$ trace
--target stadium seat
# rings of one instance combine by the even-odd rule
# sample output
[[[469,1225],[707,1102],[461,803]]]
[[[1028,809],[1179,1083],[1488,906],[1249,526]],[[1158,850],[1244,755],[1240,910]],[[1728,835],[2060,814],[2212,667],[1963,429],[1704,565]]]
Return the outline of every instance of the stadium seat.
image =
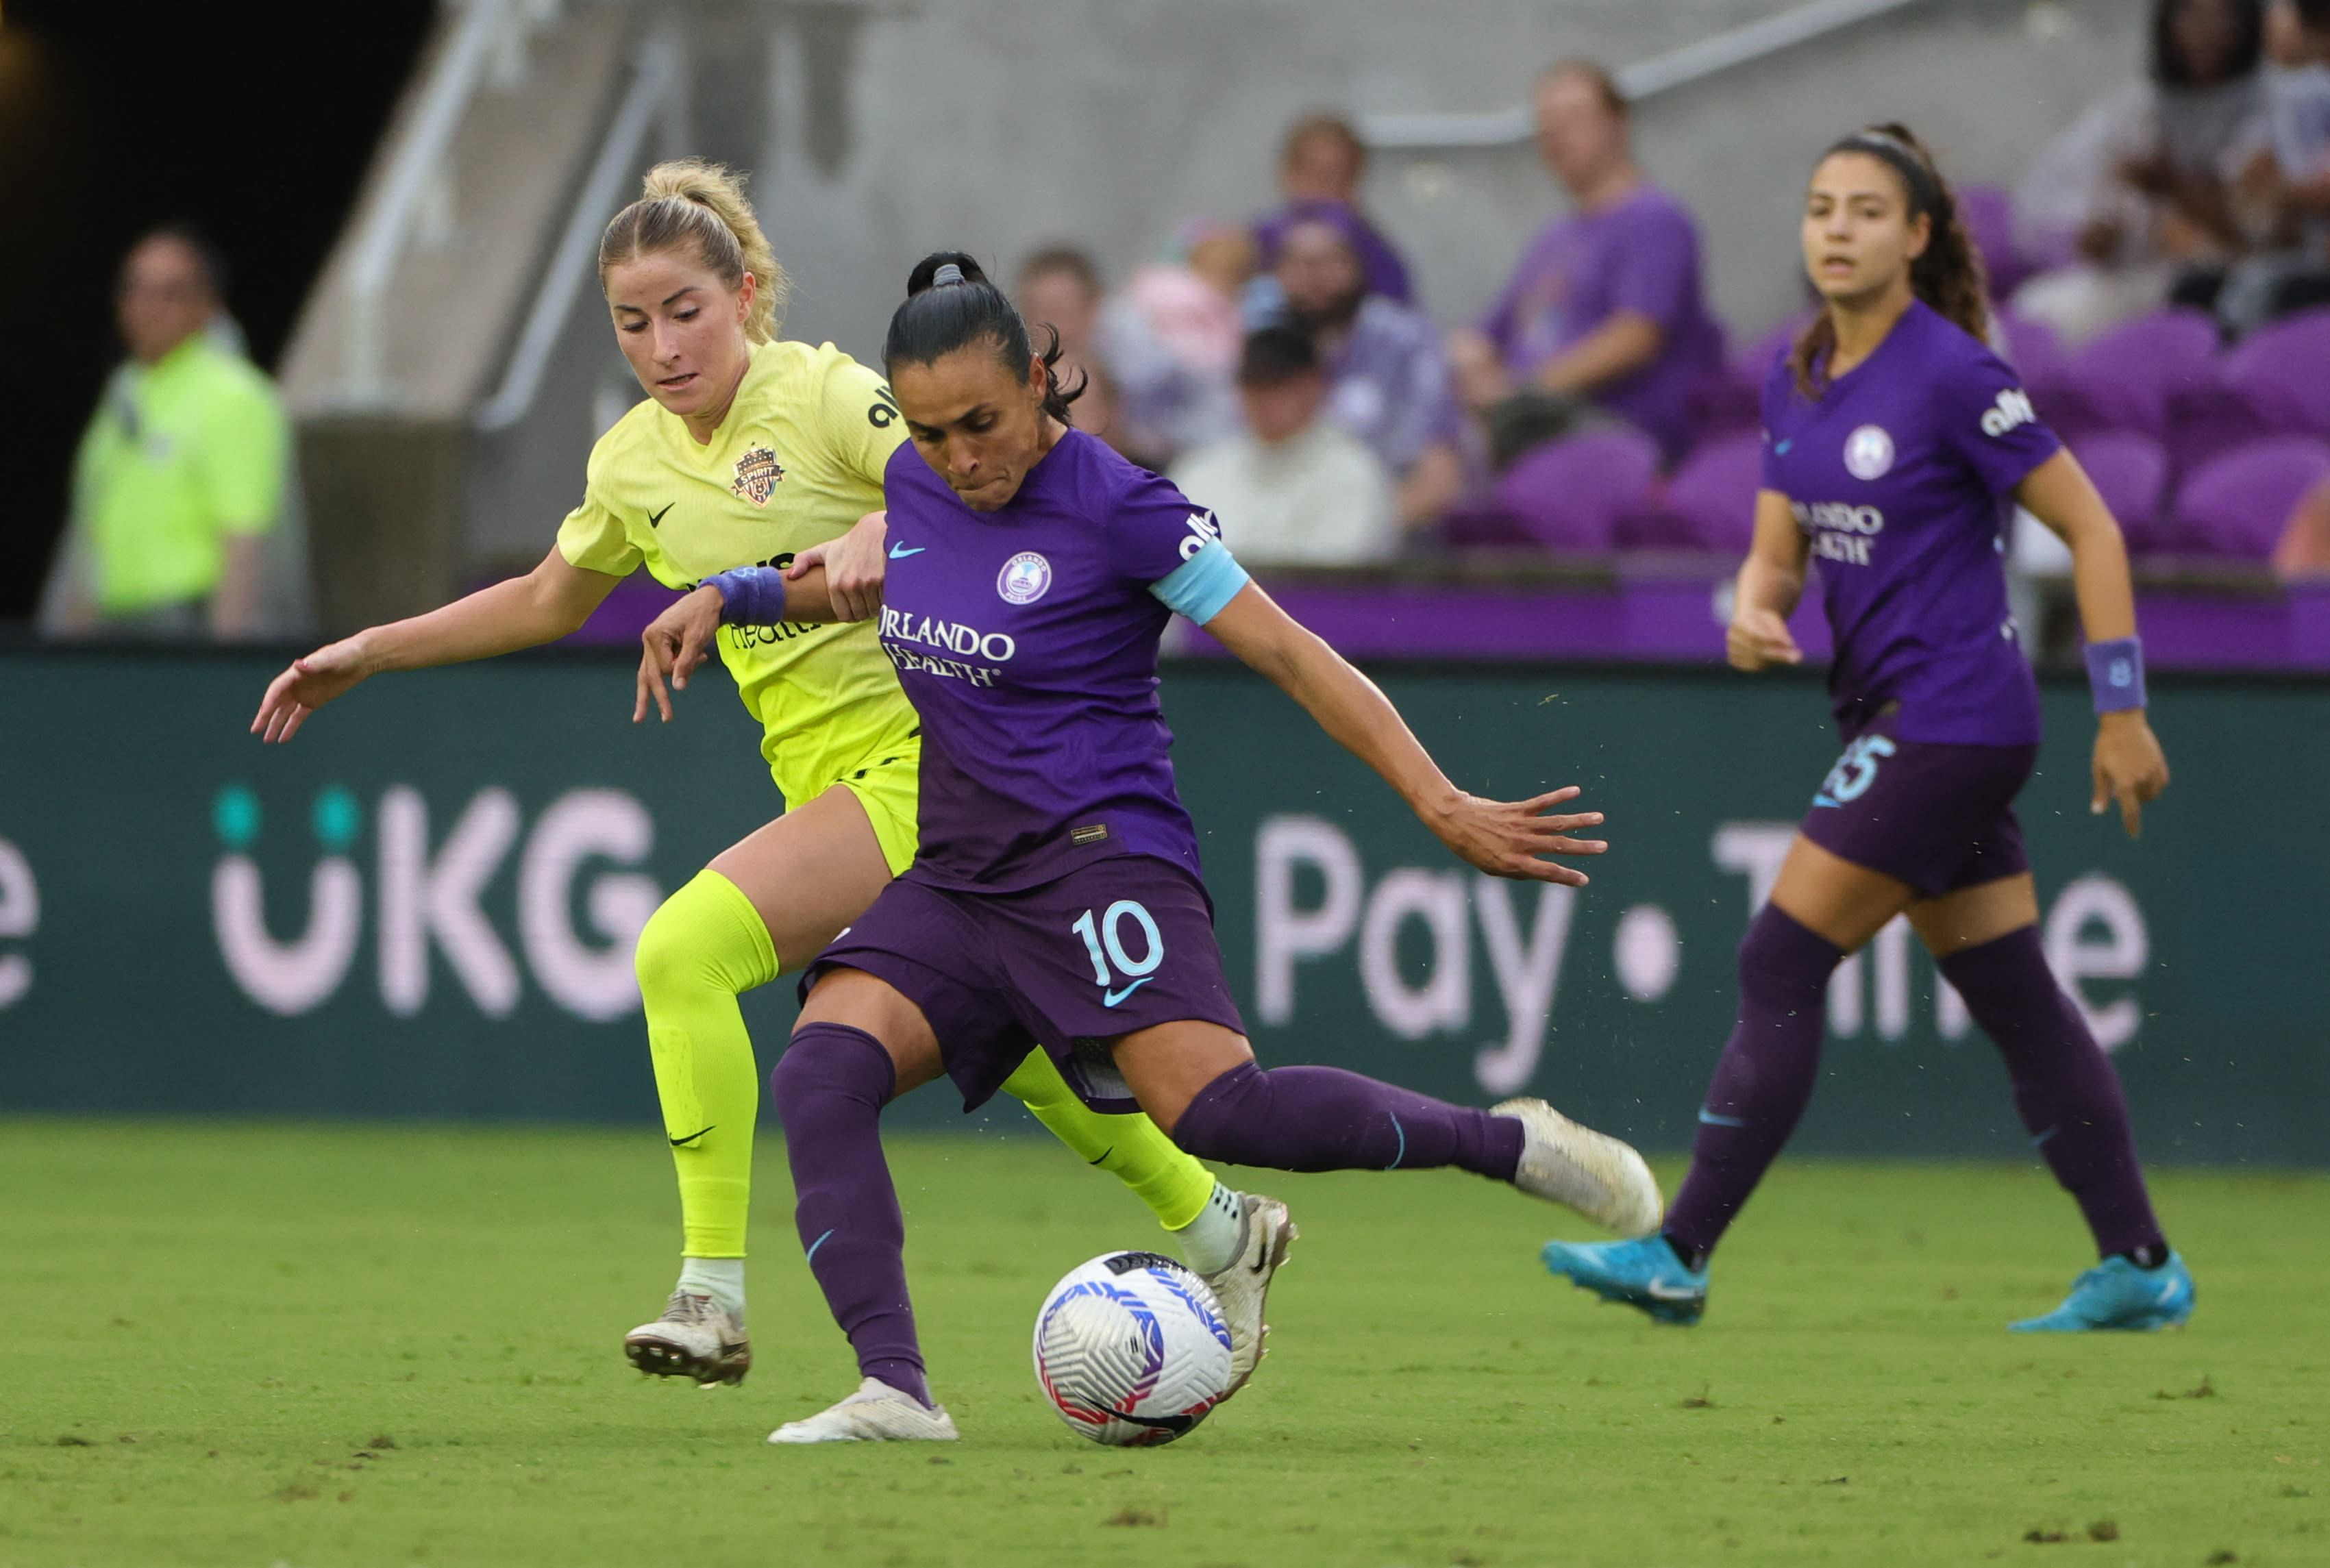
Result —
[[[1601,553],[1615,548],[1620,519],[1645,509],[1649,490],[1658,466],[1658,449],[1650,437],[1630,428],[1593,431],[1549,442],[1523,456],[1496,484],[1495,500],[1543,548],[1566,553]]]
[[[2219,340],[2213,318],[2200,311],[2167,308],[2130,321],[2087,344],[2043,376],[2031,376],[2034,406],[2043,420],[2067,440],[2106,430],[2135,430],[2160,440],[2168,430],[2172,399],[2206,390]]]
[[[1959,185],[1956,191],[1958,212],[1983,258],[1992,297],[2003,299],[2037,269],[2022,253],[2013,240],[2013,204],[2011,194],[2003,187],[1983,184]]]
[[[2026,386],[2042,383],[2058,375],[2066,357],[2059,335],[2046,324],[2013,311],[2011,307],[2002,307],[1996,312],[1996,322],[2007,345],[2006,359],[2022,378]]]
[[[1750,431],[1720,437],[1696,449],[1670,479],[1655,512],[1621,521],[1616,540],[1622,548],[1705,551],[1735,557],[1744,555],[1752,537],[1755,497],[1760,480],[1763,448],[1760,432]]]
[[[2176,547],[2183,551],[2261,561],[2269,557],[2299,498],[2330,475],[2330,441],[2306,434],[2266,437],[2210,459],[2182,484],[2175,503]]]
[[[2173,548],[2173,541],[2161,528],[2161,505],[2166,487],[2168,459],[2158,440],[2133,430],[2096,431],[2070,443],[2070,449],[2123,530],[2132,553],[2157,553]]]
[[[2269,433],[2308,433],[2330,438],[2330,307],[2299,313],[2260,327],[2225,357],[2204,384],[2179,392],[2172,401],[2168,445],[2174,468],[2179,475],[2193,473],[2213,458]]]

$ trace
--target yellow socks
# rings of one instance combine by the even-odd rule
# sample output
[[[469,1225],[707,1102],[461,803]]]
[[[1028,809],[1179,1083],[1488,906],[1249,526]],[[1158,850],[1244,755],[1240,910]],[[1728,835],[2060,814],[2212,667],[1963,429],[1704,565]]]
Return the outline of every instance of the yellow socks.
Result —
[[[1212,1175],[1200,1162],[1174,1145],[1146,1115],[1110,1115],[1093,1111],[1070,1090],[1048,1055],[1040,1048],[1032,1052],[1002,1086],[1002,1091],[1020,1100],[1061,1141],[1088,1162],[1116,1176],[1146,1204],[1168,1230],[1181,1231],[1202,1214],[1217,1184]]]
[[[741,1259],[744,1255],[753,1137],[762,1089],[753,1051],[736,996],[777,978],[780,964],[764,923],[748,898],[726,877],[706,869],[663,902],[640,932],[636,959],[659,1099],[677,1170],[687,1257]]]

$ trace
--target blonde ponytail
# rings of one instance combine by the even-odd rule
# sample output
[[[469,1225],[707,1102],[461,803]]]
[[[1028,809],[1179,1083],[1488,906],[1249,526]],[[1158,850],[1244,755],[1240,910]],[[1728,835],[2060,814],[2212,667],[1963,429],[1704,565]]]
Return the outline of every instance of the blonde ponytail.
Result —
[[[609,269],[640,257],[691,246],[700,260],[733,289],[739,287],[745,272],[754,276],[757,289],[744,326],[750,341],[766,343],[774,336],[780,306],[790,286],[744,194],[744,176],[718,165],[691,158],[658,163],[645,176],[641,197],[616,214],[602,235],[598,261],[602,288]]]

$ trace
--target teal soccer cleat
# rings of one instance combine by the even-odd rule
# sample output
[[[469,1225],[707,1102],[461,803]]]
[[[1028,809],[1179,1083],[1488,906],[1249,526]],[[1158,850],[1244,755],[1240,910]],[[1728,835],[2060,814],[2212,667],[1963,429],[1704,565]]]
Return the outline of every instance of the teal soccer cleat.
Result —
[[[1688,1269],[1662,1235],[1654,1234],[1638,1239],[1596,1243],[1548,1242],[1541,1252],[1548,1271],[1570,1279],[1575,1285],[1607,1299],[1637,1307],[1658,1322],[1686,1327],[1698,1323],[1704,1310],[1708,1286],[1708,1270]]]
[[[2115,1255],[2079,1275],[2065,1300],[2051,1313],[2009,1325],[2013,1332],[2082,1332],[2093,1330],[2149,1331],[2184,1325],[2193,1312],[2196,1297],[2193,1278],[2180,1255],[2172,1252],[2164,1264],[2151,1270],[2139,1268],[2124,1256]]]

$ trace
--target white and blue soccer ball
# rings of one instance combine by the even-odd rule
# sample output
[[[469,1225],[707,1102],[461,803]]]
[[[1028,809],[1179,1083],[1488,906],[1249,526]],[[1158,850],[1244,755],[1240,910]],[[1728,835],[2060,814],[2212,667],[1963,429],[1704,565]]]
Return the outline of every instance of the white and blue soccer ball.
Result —
[[[1037,1319],[1033,1339],[1034,1366],[1040,1386],[1065,1424],[1086,1439],[1109,1446],[1153,1446],[1171,1442],[1194,1429],[1226,1395],[1231,1384],[1231,1338],[1218,1301],[1205,1280],[1181,1263],[1151,1252],[1115,1252],[1093,1260],[1068,1273],[1050,1292]]]

